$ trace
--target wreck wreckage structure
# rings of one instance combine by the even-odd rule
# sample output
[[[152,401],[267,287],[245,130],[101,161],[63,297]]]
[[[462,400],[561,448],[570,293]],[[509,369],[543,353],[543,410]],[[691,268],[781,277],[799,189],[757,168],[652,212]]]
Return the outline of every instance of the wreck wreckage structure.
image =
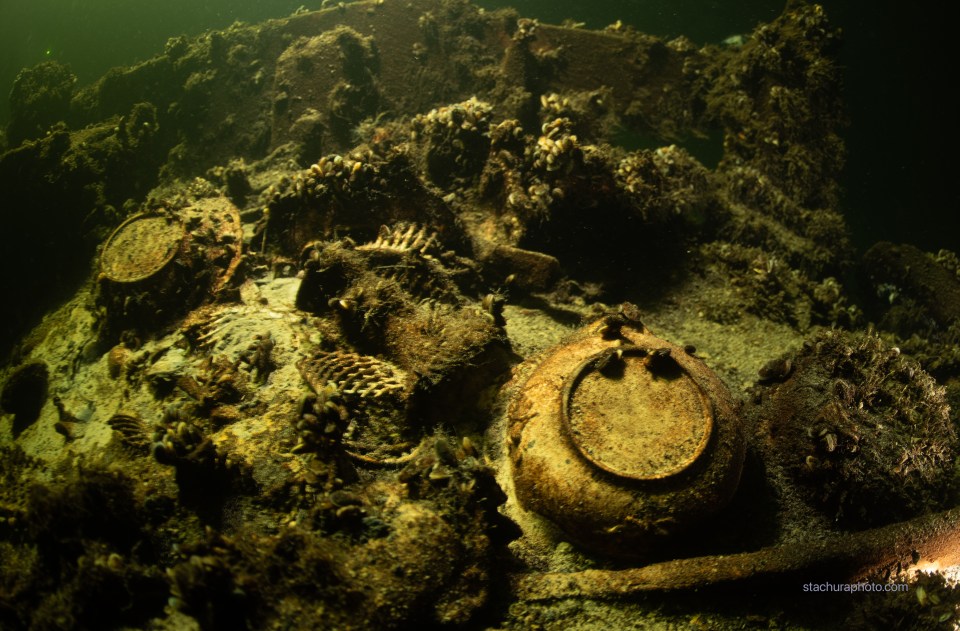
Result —
[[[37,628],[393,628],[419,624],[492,628],[691,626],[740,629],[744,619],[795,626],[883,624],[904,612],[933,624],[956,623],[959,597],[942,575],[908,572],[960,563],[960,518],[956,489],[960,263],[954,254],[880,242],[859,262],[840,211],[843,116],[836,52],[840,37],[818,5],[791,2],[781,16],[734,43],[700,46],[682,37],[666,41],[618,23],[602,30],[542,24],[510,10],[485,11],[460,0],[369,0],[169,41],[162,54],[80,88],[66,67],[51,61],[21,72],[11,94],[12,115],[0,164],[7,201],[4,293],[12,298],[0,403],[0,626]],[[862,579],[911,585],[913,593],[868,595],[811,606],[800,594],[803,582],[848,583]],[[869,288],[857,295],[844,282],[859,268]],[[37,286],[63,303],[42,302]]]

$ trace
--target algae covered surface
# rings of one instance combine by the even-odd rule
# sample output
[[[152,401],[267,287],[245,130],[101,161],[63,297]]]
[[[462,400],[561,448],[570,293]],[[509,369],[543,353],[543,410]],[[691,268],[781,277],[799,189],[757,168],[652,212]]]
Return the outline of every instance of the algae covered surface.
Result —
[[[954,628],[959,600],[948,573],[915,573],[960,563],[956,468],[960,306],[960,262],[954,253],[881,242],[859,256],[840,208],[845,121],[837,60],[840,36],[820,5],[791,2],[779,17],[719,46],[654,37],[620,22],[603,29],[541,23],[511,9],[488,11],[458,0],[368,0],[170,40],[156,56],[82,86],[66,67],[52,60],[22,71],[13,87],[0,171],[8,209],[3,268],[32,272],[4,276],[0,291],[21,298],[6,306],[0,385],[0,627],[13,629],[620,628]],[[590,455],[570,423],[579,376],[631,411],[606,435],[604,393],[589,401],[604,456]],[[654,415],[669,425],[672,400],[691,408],[697,447],[677,465],[643,432]],[[810,594],[810,584],[846,585],[861,580],[897,588],[868,593]],[[592,500],[541,499],[551,484],[591,490]],[[563,480],[533,463],[537,444],[552,446]],[[708,497],[699,490],[705,470],[723,487]],[[540,366],[565,367],[535,387]],[[630,392],[631,382],[662,394]]]

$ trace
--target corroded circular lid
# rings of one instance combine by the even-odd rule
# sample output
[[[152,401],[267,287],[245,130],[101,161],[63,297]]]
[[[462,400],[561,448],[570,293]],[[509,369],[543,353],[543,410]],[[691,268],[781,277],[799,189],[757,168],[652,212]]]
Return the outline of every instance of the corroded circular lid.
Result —
[[[605,349],[582,362],[567,378],[563,389],[562,416],[569,436],[580,453],[593,465],[618,476],[642,480],[662,479],[680,473],[694,463],[705,450],[713,428],[713,411],[709,397],[690,375],[671,357],[667,349],[646,349],[634,346]]]
[[[174,219],[157,215],[145,215],[141,214],[130,218],[121,224],[107,240],[100,257],[100,270],[107,279],[119,283],[127,283],[136,282],[148,278],[161,270],[173,259],[180,247],[185,234],[183,225]]]

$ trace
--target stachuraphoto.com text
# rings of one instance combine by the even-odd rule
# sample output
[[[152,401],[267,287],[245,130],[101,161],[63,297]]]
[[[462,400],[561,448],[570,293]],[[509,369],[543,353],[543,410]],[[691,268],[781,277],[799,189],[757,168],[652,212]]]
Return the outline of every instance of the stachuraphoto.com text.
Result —
[[[851,583],[813,582],[807,582],[802,585],[803,592],[841,592],[845,593],[862,592],[904,592],[909,590],[909,585],[904,583],[859,582]]]

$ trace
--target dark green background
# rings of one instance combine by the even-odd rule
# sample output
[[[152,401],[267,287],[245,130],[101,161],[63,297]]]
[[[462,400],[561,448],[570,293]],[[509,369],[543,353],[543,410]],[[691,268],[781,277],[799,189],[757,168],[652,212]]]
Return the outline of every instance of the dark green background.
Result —
[[[843,29],[846,96],[851,124],[845,135],[848,141],[848,163],[843,182],[846,193],[843,209],[861,249],[880,239],[914,243],[929,251],[944,247],[960,252],[960,230],[956,228],[960,194],[953,150],[958,139],[958,112],[950,93],[957,74],[947,19],[932,3],[824,1],[830,19]],[[285,0],[202,1],[195,0],[0,0],[0,89],[7,92],[19,68],[50,58],[68,63],[83,83],[91,81],[113,65],[126,65],[159,53],[168,37],[227,26],[235,20],[254,21],[287,15],[301,5],[316,9],[320,3]],[[620,19],[652,34],[668,37],[683,34],[698,43],[717,42],[732,34],[747,32],[759,22],[773,19],[783,7],[782,0],[593,0],[521,0],[514,2],[482,0],[481,7],[514,6],[523,14],[553,23],[568,17],[598,28]],[[0,122],[7,118],[8,103],[3,98],[0,102]]]

